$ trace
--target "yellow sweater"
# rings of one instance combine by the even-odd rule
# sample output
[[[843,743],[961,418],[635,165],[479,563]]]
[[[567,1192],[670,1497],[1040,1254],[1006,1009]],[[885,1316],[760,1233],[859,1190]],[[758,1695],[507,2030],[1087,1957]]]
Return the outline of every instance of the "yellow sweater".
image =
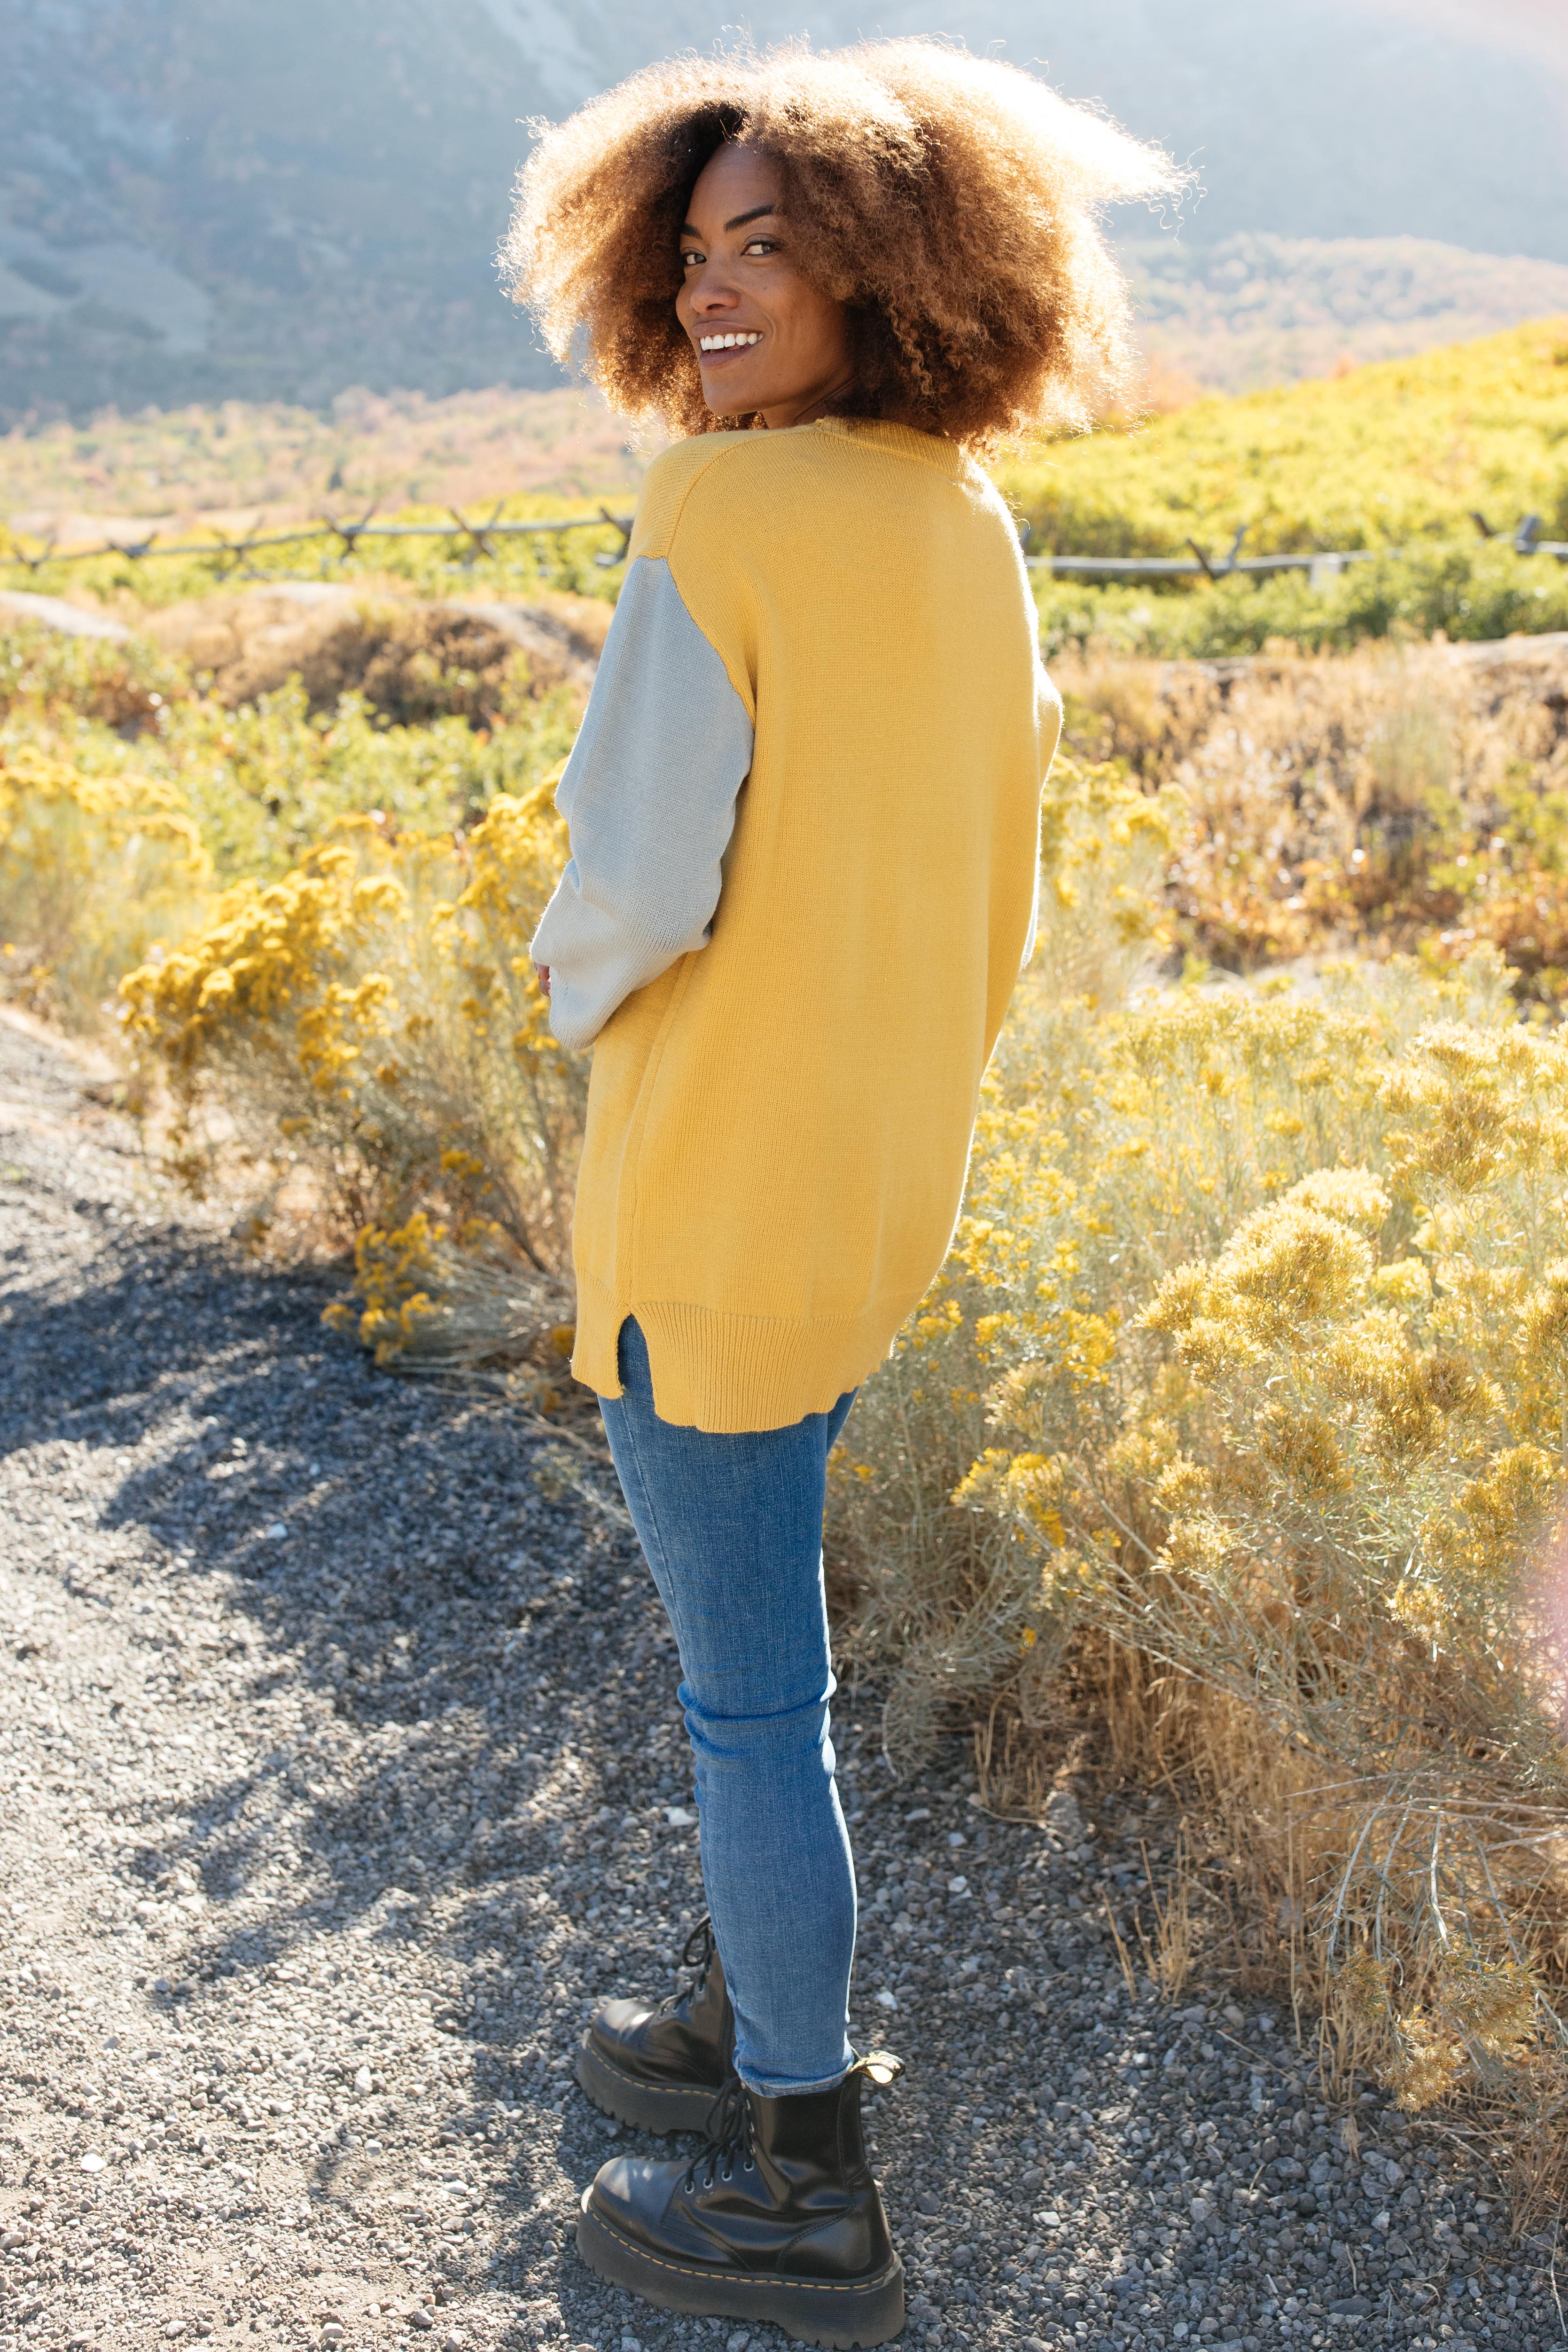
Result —
[[[575,1224],[580,1320],[572,1370],[601,1395],[618,1395],[617,1333],[633,1315],[646,1335],[660,1418],[716,1433],[774,1429],[824,1409],[873,1371],[943,1262],[959,1208],[980,1084],[1033,929],[1040,793],[1056,743],[1061,707],[1040,667],[1027,578],[1007,508],[976,467],[949,443],[901,427],[829,421],[789,430],[694,437],[659,456],[643,486],[617,624],[561,793],[574,857],[535,943],[554,968],[556,1027],[574,1045],[596,1034]]]

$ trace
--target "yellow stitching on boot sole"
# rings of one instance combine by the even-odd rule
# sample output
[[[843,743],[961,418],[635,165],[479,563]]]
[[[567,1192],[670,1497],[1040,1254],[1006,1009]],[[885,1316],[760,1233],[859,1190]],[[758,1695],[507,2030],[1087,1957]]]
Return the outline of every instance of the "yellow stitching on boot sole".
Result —
[[[610,2236],[639,2260],[653,2266],[684,2275],[730,2284],[790,2288],[841,2295],[859,2294],[882,2287],[901,2272],[902,2266],[897,2254],[882,2274],[861,2282],[837,2284],[798,2279],[773,2273],[763,2276],[685,2265],[651,2254],[628,2238],[591,2208],[589,2216]]]
[[[636,2077],[621,2069],[586,2038],[580,2045],[580,2054],[591,2054],[597,2063],[631,2087],[662,2095],[674,2095],[694,2099],[702,2098],[710,2107],[720,2094],[719,2090],[709,2091],[706,2085],[664,2085],[649,2083],[645,2078]]]

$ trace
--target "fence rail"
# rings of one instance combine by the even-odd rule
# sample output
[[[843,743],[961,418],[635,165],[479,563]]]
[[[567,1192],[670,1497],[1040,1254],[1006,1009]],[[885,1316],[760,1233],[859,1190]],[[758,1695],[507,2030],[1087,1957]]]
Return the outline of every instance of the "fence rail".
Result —
[[[1114,557],[1042,554],[1025,557],[1029,568],[1054,574],[1136,578],[1204,575],[1211,580],[1236,574],[1264,574],[1306,570],[1313,590],[1326,586],[1348,565],[1409,552],[1406,549],[1387,548],[1305,551],[1249,557],[1239,554],[1247,529],[1239,530],[1226,556],[1214,556],[1188,539],[1188,557]],[[1508,538],[1517,555],[1546,554],[1568,562],[1568,542],[1542,540],[1540,517],[1531,514],[1510,535],[1499,532],[1478,512],[1470,516],[1484,539]]]
[[[108,539],[99,546],[59,549],[55,541],[29,549],[13,531],[5,530],[12,560],[35,573],[51,564],[81,562],[116,554],[131,561],[177,557],[218,559],[229,572],[265,580],[249,561],[258,551],[335,538],[346,559],[364,541],[434,538],[468,543],[475,555],[494,555],[494,541],[514,537],[554,537],[559,542],[569,533],[613,530],[621,546],[592,560],[605,569],[624,560],[633,520],[601,508],[595,516],[517,521],[475,520],[453,508],[451,523],[376,523],[373,508],[357,520],[322,516],[297,529],[232,538],[221,532],[197,542],[164,544],[155,531],[138,541]],[[1224,577],[1306,571],[1312,589],[1328,586],[1347,566],[1410,552],[1396,547],[1247,555],[1240,552],[1249,527],[1241,527],[1225,555],[1212,554],[1189,538],[1187,556],[1108,556],[1045,552],[1025,556],[1029,569],[1057,575],[1112,578]],[[1527,516],[1511,533],[1499,532],[1479,511],[1470,517],[1485,539],[1506,538],[1517,555],[1544,554],[1568,563],[1568,542],[1544,540],[1539,516]]]
[[[373,509],[358,520],[323,516],[298,529],[254,533],[236,539],[218,531],[201,542],[164,544],[156,530],[139,541],[107,539],[101,545],[60,549],[54,541],[29,550],[13,530],[5,530],[11,559],[36,572],[50,564],[81,562],[116,554],[136,562],[149,558],[197,557],[223,560],[227,567],[256,574],[248,560],[261,551],[335,537],[345,558],[353,554],[361,541],[436,538],[468,541],[476,554],[493,554],[492,541],[509,537],[561,537],[573,531],[614,530],[622,543],[613,553],[601,553],[594,561],[605,569],[622,561],[629,545],[632,520],[601,508],[597,515],[525,521],[474,520],[451,508],[451,523],[375,523]]]

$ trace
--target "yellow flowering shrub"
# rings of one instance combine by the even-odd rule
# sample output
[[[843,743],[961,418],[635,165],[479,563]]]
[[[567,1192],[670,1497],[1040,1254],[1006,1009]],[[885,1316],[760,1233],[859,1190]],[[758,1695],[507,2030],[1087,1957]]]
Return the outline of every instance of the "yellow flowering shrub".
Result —
[[[165,1073],[178,1108],[175,1163],[193,1188],[209,1184],[226,1158],[266,1171],[271,1179],[270,1217],[308,1212],[360,1238],[368,1340],[380,1353],[415,1352],[423,1318],[394,1283],[395,1303],[383,1299],[385,1236],[402,1232],[414,1255],[439,1244],[446,1270],[503,1260],[552,1325],[562,1321],[561,1270],[570,1263],[570,1207],[584,1103],[584,1070],[555,1044],[526,945],[565,855],[564,830],[552,807],[553,776],[525,796],[499,795],[466,837],[393,838],[369,818],[340,820],[325,844],[277,882],[242,884],[221,896],[204,927],[127,976],[122,988],[126,1028]],[[433,1318],[451,1342],[451,1303]]]
[[[1170,940],[1162,898],[1164,872],[1186,826],[1186,806],[1179,793],[1166,785],[1146,792],[1114,761],[1084,760],[1063,749],[1057,756],[1042,794],[1040,823],[1041,898],[1034,968],[1041,983],[1057,995],[1118,996],[1139,964]]]
[[[396,1229],[368,1226],[355,1243],[355,1286],[360,1305],[338,1301],[325,1312],[328,1325],[356,1336],[382,1367],[449,1374],[467,1380],[490,1375],[512,1399],[545,1415],[559,1409],[571,1387],[567,1367],[575,1338],[570,1284],[526,1262],[496,1221],[470,1216],[453,1228],[420,1210]]]
[[[1374,1956],[1391,2073],[1407,2101],[1540,2059],[1568,1905],[1550,1823],[1568,1796],[1554,1650],[1568,1480],[1568,1046],[1514,1018],[1500,961],[1488,950],[1441,976],[1407,962],[1329,972],[1309,989],[1185,987],[1097,1012],[1031,979],[987,1085],[964,1211],[947,1265],[852,1416],[832,1488],[831,1548],[860,1591],[860,1643],[891,1671],[891,1752],[911,1754],[979,1694],[1040,1727],[1134,1672],[1146,1693],[1144,1764],[1197,1772],[1260,1897],[1247,1948],[1265,1976],[1276,1907],[1300,1904],[1326,1972]]]
[[[156,938],[177,935],[201,908],[209,881],[209,866],[195,826],[178,793],[163,782],[133,775],[86,776],[69,763],[25,744],[0,745],[0,987],[79,1025],[91,1025],[128,963],[141,959]]]

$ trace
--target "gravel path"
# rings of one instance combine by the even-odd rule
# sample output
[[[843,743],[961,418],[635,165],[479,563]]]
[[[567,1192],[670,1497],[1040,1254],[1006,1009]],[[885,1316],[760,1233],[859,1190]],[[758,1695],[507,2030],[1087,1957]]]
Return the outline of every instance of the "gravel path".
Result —
[[[621,2136],[575,2089],[570,2058],[586,2010],[614,1987],[662,1988],[701,1897],[669,1646],[648,1582],[622,1534],[552,1488],[548,1466],[502,1408],[437,1397],[378,1375],[319,1326],[320,1284],[263,1272],[150,1192],[124,1129],[83,1097],[78,1063],[9,1017],[0,1029],[0,2337],[27,2345],[309,2344],[745,2350],[740,2329],[658,2315],[600,2285],[573,2256],[574,2196]],[[1047,1830],[987,1820],[956,1766],[894,1790],[852,1693],[840,1719],[867,1909],[856,2001],[861,2034],[900,2050],[909,2073],[873,2110],[873,2146],[911,2277],[910,2343],[963,2347],[1380,2345],[1542,2347],[1563,2337],[1542,2246],[1511,2247],[1495,2197],[1445,2141],[1364,2097],[1350,2121],[1327,2108],[1290,2032],[1253,2002],[1129,2000],[1102,1924],[1103,1892],[1131,1887],[1142,1842],[1168,1861],[1175,1821],[1061,1796]]]

